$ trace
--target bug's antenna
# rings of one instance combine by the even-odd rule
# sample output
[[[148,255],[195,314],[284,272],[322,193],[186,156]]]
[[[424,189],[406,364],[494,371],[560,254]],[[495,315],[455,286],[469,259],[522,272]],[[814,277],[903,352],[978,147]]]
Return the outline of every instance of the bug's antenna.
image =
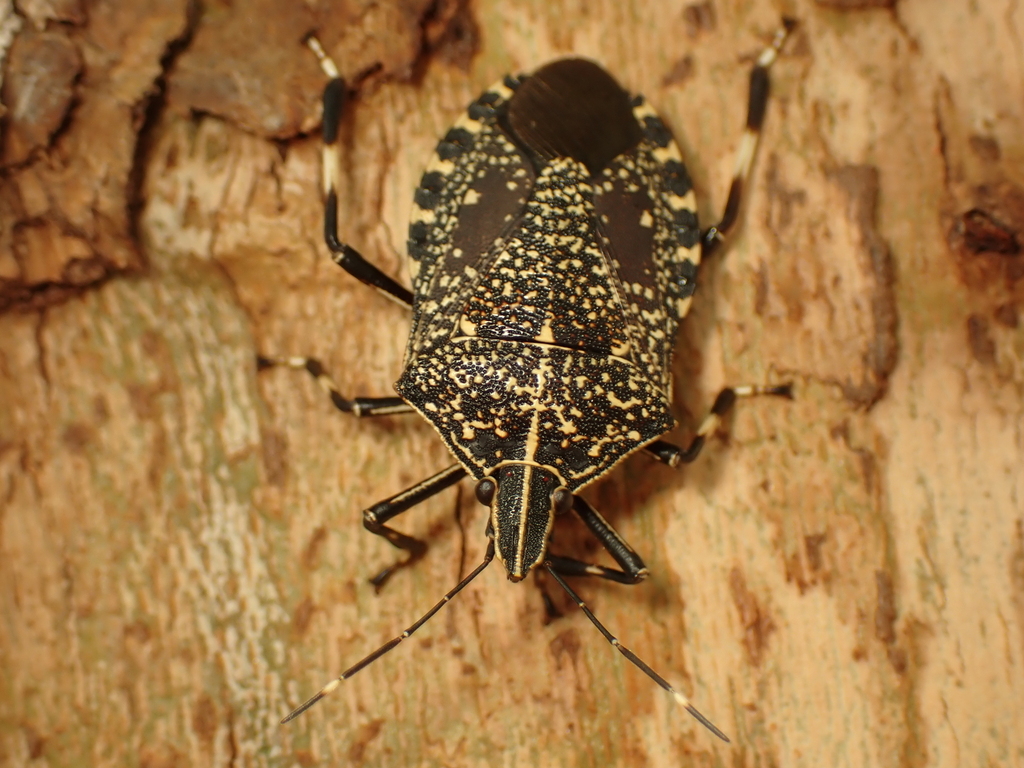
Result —
[[[609,632],[572,588],[568,584],[553,568],[551,561],[545,561],[545,568],[580,608],[594,625],[617,650],[661,687],[668,692],[697,720],[719,738],[728,743],[730,739],[716,726],[695,708],[686,696],[674,688],[664,679],[631,651],[620,643],[618,639]]]
[[[281,723],[285,724],[299,716],[337,688],[340,684],[391,650],[414,633],[421,626],[425,623],[457,594],[478,576],[493,560],[495,552],[494,540],[491,538],[482,562],[418,620],[403,632],[380,647],[346,670],[337,678],[326,684],[320,691],[282,719]]]

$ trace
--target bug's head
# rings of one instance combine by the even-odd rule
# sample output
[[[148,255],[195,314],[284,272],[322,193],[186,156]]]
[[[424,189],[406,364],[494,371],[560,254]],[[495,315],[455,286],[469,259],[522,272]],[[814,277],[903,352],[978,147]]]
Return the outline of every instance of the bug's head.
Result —
[[[546,553],[548,536],[556,514],[568,511],[573,505],[573,495],[553,472],[537,465],[518,463],[510,463],[501,466],[477,483],[476,498],[491,509],[490,518],[498,558],[504,566],[511,581],[520,582],[531,569],[542,563]]]

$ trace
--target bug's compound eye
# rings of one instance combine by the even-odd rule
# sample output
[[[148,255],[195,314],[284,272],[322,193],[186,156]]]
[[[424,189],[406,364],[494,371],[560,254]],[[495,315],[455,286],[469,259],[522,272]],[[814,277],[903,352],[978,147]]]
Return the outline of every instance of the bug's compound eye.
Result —
[[[476,496],[479,502],[484,505],[490,507],[497,489],[497,485],[494,478],[486,477],[478,482],[475,491]]]
[[[568,512],[573,507],[573,493],[562,485],[554,490],[551,497],[556,514],[562,515]]]

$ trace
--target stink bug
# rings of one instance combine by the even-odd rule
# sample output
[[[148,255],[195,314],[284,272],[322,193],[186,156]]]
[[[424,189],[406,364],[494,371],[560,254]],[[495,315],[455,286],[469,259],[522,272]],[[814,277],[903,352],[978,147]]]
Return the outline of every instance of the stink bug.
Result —
[[[670,411],[672,353],[677,327],[688,311],[701,258],[712,252],[734,223],[768,100],[768,72],[793,24],[787,20],[757,61],[751,75],[747,124],[722,221],[702,233],[698,226],[691,182],[669,130],[641,96],[632,97],[599,65],[583,59],[556,60],[527,77],[507,77],[480,96],[440,142],[417,189],[408,243],[412,293],[373,266],[337,236],[338,130],[346,95],[345,84],[315,38],[308,41],[329,79],[324,95],[325,239],[335,261],[355,277],[412,310],[412,328],[396,397],[346,399],[315,359],[258,357],[259,368],[280,365],[306,369],[327,390],[336,408],[360,417],[418,412],[435,428],[457,462],[422,482],[363,511],[364,526],[410,556],[371,579],[378,588],[396,569],[422,557],[427,545],[390,527],[391,519],[471,474],[479,501],[490,509],[485,559],[415,624],[340,675],[284,719],[288,722],[413,633],[497,557],[514,583],[543,566],[614,646],[722,740],[728,738],[693,707],[685,697],[624,646],[595,617],[563,577],[592,576],[634,585],[648,574],[642,559],[577,491],[606,474],[627,455],[642,449],[671,466],[692,461],[736,397],[763,394],[790,396],[790,385],[723,389],[686,450],[658,439],[676,425]],[[547,551],[554,518],[572,510],[620,566],[593,565]]]

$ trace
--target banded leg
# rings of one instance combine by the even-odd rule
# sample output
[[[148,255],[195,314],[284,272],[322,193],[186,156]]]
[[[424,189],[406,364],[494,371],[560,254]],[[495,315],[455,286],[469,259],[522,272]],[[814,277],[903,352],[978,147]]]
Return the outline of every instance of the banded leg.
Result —
[[[573,509],[592,533],[620,566],[621,570],[554,555],[548,555],[547,562],[551,568],[563,575],[572,576],[594,576],[627,585],[639,584],[648,574],[648,570],[642,559],[618,533],[589,503],[579,496],[574,496]]]
[[[358,397],[350,400],[343,397],[332,378],[326,372],[320,362],[316,358],[294,357],[273,358],[257,355],[257,371],[280,366],[306,370],[329,396],[337,410],[360,417],[392,415],[411,413],[415,410],[399,397]]]
[[[385,568],[375,576],[370,581],[378,591],[391,575],[400,568],[410,565],[423,557],[427,549],[427,543],[395,530],[384,524],[397,516],[458,482],[466,476],[466,471],[461,465],[455,464],[403,491],[370,507],[363,512],[363,526],[369,531],[388,540],[395,547],[409,552],[409,556],[405,559]]]
[[[324,237],[334,261],[355,278],[379,291],[387,297],[407,308],[411,308],[413,298],[411,292],[366,260],[353,248],[339,239],[337,227],[338,210],[337,193],[340,171],[338,145],[338,134],[347,96],[346,85],[335,64],[326,54],[317,38],[311,36],[306,42],[318,59],[321,67],[329,79],[323,94],[323,134],[322,181],[325,204]]]
[[[725,207],[720,221],[705,231],[702,241],[702,258],[706,258],[717,248],[736,221],[743,193],[743,189],[747,182],[763,124],[770,88],[768,70],[776,59],[786,39],[797,23],[792,19],[784,18],[782,26],[776,33],[772,42],[760,55],[751,71],[746,126],[737,155],[734,173]]]
[[[667,441],[657,440],[646,445],[644,450],[655,458],[673,468],[682,463],[689,463],[695,460],[700,453],[708,436],[716,430],[725,414],[731,409],[737,398],[761,395],[770,395],[792,399],[792,382],[780,385],[768,386],[743,386],[723,389],[719,393],[709,413],[700,426],[690,444],[685,450]]]

